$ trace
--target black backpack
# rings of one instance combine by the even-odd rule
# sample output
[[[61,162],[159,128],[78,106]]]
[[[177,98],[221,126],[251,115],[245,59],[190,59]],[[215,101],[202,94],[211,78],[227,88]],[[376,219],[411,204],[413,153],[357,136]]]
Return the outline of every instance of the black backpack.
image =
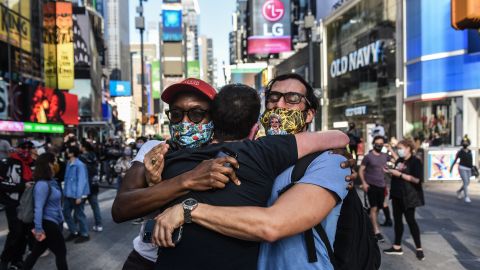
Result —
[[[381,262],[381,256],[377,242],[370,219],[355,189],[351,189],[344,199],[337,225],[333,252],[331,245],[326,233],[321,224],[316,225],[315,227],[304,232],[305,242],[307,247],[308,259],[311,263],[317,261],[316,250],[313,233],[314,229],[325,244],[331,262],[335,270],[375,270],[379,269]],[[292,172],[291,183],[280,192],[284,192],[292,186],[304,176],[306,170],[312,161],[322,153],[313,153],[298,160]],[[332,179],[332,181],[343,181],[343,179]]]

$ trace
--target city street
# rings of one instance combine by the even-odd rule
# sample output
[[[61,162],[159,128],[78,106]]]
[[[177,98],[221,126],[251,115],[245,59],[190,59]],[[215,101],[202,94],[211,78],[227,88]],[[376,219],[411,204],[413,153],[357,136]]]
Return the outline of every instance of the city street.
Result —
[[[425,251],[426,259],[420,262],[415,258],[413,241],[406,226],[405,230],[406,242],[403,256],[388,256],[382,255],[382,269],[419,269],[433,269],[446,270],[477,269],[480,264],[480,237],[478,217],[480,216],[480,184],[476,182],[470,184],[472,203],[468,204],[456,199],[454,192],[460,183],[435,183],[426,185],[426,206],[418,210],[418,219],[422,234],[422,241]],[[126,257],[133,247],[131,241],[138,232],[140,226],[129,223],[115,224],[111,219],[110,210],[116,191],[111,188],[103,191],[99,197],[104,220],[104,231],[100,233],[91,232],[91,241],[81,244],[67,243],[69,269],[74,270],[120,269]],[[34,269],[54,269],[54,257],[51,252],[48,256],[39,259]],[[5,216],[2,212],[0,219],[0,243],[2,247],[7,232]],[[380,248],[388,248],[393,237],[393,228],[387,228],[385,232],[386,242],[381,244]],[[92,214],[90,208],[86,205],[86,212],[92,225]]]

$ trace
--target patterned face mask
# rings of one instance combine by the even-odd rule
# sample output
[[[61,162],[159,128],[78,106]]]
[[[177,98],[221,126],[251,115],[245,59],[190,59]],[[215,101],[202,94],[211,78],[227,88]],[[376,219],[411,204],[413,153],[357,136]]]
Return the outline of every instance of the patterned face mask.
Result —
[[[180,148],[197,148],[207,143],[211,140],[213,132],[213,122],[211,121],[206,124],[197,124],[189,122],[183,122],[176,124],[170,125],[170,129],[171,141],[175,144]]]
[[[276,108],[274,109],[270,109],[265,111],[261,118],[261,122],[266,131],[266,135],[276,135],[295,134],[299,132],[303,131],[306,124],[306,112],[300,110],[280,108]]]

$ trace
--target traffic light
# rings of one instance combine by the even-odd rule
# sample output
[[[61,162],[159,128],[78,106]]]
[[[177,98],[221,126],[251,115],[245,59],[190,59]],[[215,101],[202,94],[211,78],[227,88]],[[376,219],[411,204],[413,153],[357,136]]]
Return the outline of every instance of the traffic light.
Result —
[[[452,27],[458,30],[471,29],[480,29],[480,0],[451,0],[451,21]]]

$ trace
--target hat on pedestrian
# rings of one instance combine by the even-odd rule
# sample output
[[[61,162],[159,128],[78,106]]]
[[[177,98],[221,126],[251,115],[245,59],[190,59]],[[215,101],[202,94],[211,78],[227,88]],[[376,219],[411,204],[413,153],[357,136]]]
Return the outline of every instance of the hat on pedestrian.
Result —
[[[180,82],[172,85],[171,85],[164,90],[161,96],[161,98],[165,103],[170,104],[172,103],[174,97],[178,94],[184,92],[196,92],[206,96],[209,100],[213,100],[217,93],[217,91],[209,84],[202,80],[194,78],[188,78]]]
[[[17,144],[17,148],[34,148],[34,145],[30,140],[26,139],[20,139]]]

